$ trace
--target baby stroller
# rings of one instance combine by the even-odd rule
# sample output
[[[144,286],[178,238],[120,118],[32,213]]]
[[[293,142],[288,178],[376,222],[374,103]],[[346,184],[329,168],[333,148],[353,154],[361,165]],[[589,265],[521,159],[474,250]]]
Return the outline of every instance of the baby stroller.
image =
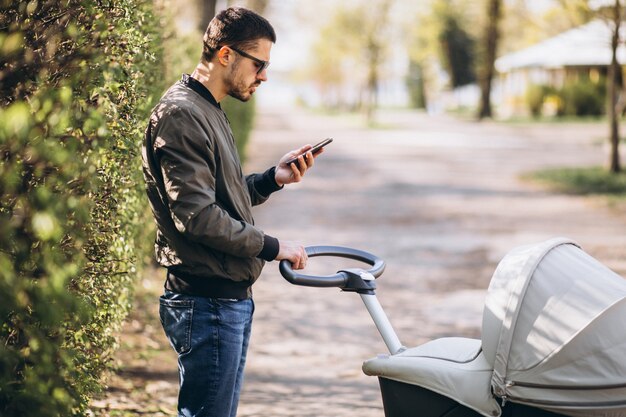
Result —
[[[626,281],[591,257],[571,240],[557,238],[538,244],[519,247],[507,254],[498,265],[488,288],[483,316],[481,340],[457,337],[442,338],[408,349],[402,346],[375,295],[375,280],[384,270],[384,261],[371,254],[351,248],[320,246],[306,248],[309,256],[335,256],[359,260],[372,266],[369,270],[349,269],[325,277],[296,273],[286,260],[280,263],[281,274],[292,284],[319,287],[335,287],[360,294],[390,352],[366,361],[362,369],[367,375],[378,376],[386,417],[563,417],[626,417]]]

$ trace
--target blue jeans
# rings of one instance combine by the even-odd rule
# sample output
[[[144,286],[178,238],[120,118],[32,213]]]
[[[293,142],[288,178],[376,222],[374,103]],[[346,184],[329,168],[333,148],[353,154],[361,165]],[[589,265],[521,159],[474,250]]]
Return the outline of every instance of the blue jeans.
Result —
[[[178,401],[178,417],[235,417],[237,410],[250,334],[254,305],[252,299],[242,300],[233,300],[184,295],[165,290],[164,295],[160,297],[160,319],[168,339],[178,355],[179,377],[180,387]]]

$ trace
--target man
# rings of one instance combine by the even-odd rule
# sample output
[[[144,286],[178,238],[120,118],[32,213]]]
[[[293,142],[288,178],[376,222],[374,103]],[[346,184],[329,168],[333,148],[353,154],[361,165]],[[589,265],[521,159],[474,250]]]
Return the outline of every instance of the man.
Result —
[[[167,91],[153,111],[146,133],[142,156],[148,196],[157,225],[156,258],[167,270],[164,295],[160,298],[160,318],[167,336],[178,355],[180,385],[178,410],[179,416],[235,417],[241,387],[254,305],[251,296],[251,287],[260,274],[264,261],[288,259],[296,270],[304,268],[308,259],[301,244],[275,239],[254,226],[251,210],[252,206],[264,202],[270,194],[293,182],[298,182],[315,161],[309,145],[286,154],[276,166],[261,174],[243,175],[229,123],[218,102],[228,95],[247,102],[267,76],[271,48],[276,39],[275,31],[266,19],[247,9],[233,7],[220,12],[209,24],[205,34],[202,58],[192,75],[186,75]],[[286,160],[298,155],[298,162],[287,165]]]

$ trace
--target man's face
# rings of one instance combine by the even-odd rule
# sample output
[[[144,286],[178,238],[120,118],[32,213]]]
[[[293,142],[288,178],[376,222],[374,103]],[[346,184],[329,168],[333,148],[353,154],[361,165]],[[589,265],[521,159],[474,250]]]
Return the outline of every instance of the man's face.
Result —
[[[267,80],[267,70],[258,71],[262,68],[262,64],[248,57],[241,55],[235,51],[232,52],[237,56],[225,81],[227,88],[227,94],[241,101],[245,102],[249,100],[262,82]],[[272,42],[266,39],[260,39],[254,48],[248,49],[242,52],[260,60],[269,62]]]

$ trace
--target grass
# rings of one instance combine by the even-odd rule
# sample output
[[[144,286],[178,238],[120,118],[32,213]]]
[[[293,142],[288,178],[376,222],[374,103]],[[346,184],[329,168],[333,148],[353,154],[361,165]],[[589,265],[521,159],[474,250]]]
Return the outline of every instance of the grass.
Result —
[[[570,194],[583,195],[603,195],[617,200],[626,201],[626,172],[612,173],[607,169],[602,167],[584,167],[582,168],[554,168],[541,170],[525,175],[525,179],[537,182],[543,184],[556,191]]]
[[[498,119],[498,120],[504,123],[511,124],[526,124],[530,123],[545,124],[565,124],[574,123],[589,124],[608,123],[608,118],[605,116],[543,116],[539,117],[525,116],[511,116],[513,117]]]

